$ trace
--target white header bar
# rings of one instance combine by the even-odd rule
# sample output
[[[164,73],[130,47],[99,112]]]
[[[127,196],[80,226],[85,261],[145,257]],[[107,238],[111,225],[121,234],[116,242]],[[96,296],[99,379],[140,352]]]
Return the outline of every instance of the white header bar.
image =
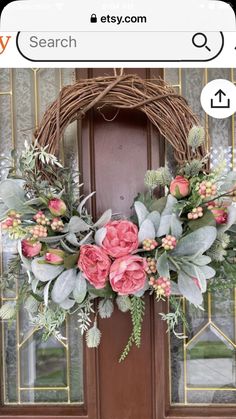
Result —
[[[133,31],[135,30],[144,31],[235,31],[235,16],[232,8],[226,2],[218,0],[101,0],[87,0],[83,1],[73,0],[19,0],[13,2],[6,6],[2,13],[0,25],[0,31],[53,31],[57,32],[80,31]],[[96,28],[91,24],[90,19],[94,13],[97,18]]]

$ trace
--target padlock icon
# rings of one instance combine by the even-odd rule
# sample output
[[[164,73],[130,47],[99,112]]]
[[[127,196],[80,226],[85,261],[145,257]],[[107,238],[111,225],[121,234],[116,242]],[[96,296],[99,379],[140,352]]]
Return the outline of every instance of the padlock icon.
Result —
[[[91,16],[90,21],[92,23],[97,23],[97,18],[96,14],[93,13]]]

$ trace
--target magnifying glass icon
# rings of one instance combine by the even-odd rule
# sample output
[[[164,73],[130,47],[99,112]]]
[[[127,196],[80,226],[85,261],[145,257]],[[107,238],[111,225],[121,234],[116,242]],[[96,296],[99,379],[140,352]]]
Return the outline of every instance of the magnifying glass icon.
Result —
[[[193,36],[192,41],[193,45],[198,48],[202,48],[205,47],[208,51],[212,51],[211,50],[207,45],[207,36],[203,33],[197,33]]]

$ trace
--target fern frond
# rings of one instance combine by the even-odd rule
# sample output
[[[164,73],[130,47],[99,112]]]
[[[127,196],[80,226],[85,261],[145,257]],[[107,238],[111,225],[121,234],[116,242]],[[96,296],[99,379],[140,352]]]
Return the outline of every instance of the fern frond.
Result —
[[[133,329],[126,346],[120,357],[119,362],[124,361],[131,349],[133,344],[135,344],[138,348],[141,346],[141,342],[142,324],[144,316],[145,310],[145,302],[142,298],[134,296],[132,296],[131,299],[131,307],[130,309],[131,313],[131,317]]]

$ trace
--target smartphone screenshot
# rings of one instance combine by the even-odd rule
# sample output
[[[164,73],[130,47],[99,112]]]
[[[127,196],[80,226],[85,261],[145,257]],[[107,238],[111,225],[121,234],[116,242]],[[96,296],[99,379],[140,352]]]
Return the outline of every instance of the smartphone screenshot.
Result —
[[[0,416],[4,419],[236,419],[236,36],[235,13],[230,2],[214,0],[143,1],[123,0],[79,2],[74,0],[20,0],[3,2],[0,8]]]

